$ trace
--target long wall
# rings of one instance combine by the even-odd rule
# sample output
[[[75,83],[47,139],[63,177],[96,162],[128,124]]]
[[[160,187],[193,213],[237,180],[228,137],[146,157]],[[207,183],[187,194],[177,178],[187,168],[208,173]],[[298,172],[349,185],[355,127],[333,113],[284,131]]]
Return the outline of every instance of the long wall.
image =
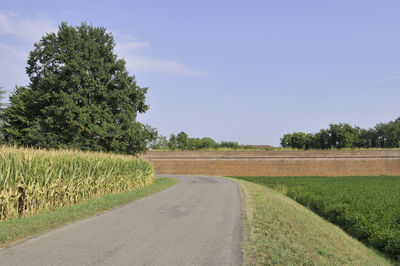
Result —
[[[395,150],[366,150],[344,151],[218,151],[214,152],[208,151],[191,152],[183,151],[170,152],[162,151],[151,151],[141,157],[150,161],[155,167],[157,174],[185,174],[243,176],[334,176],[361,175],[400,175],[400,149]]]

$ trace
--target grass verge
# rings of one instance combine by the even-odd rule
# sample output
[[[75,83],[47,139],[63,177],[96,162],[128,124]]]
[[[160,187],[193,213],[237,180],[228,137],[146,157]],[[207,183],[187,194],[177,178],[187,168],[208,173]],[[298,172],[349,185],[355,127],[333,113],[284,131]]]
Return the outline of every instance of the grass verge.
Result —
[[[242,180],[232,179],[239,184],[242,192],[243,224],[243,237],[242,248],[244,265],[270,265],[274,264],[283,265],[392,265],[389,261],[373,250],[368,248],[348,235],[340,228],[328,222],[293,200],[267,187]]]
[[[177,183],[178,179],[166,178],[157,178],[153,184],[139,189],[121,193],[111,194],[101,197],[87,200],[78,204],[53,210],[29,217],[15,218],[0,222],[0,248],[8,247],[18,242],[30,237],[75,221],[92,216],[105,211],[113,209],[120,206],[161,191]]]
[[[340,177],[308,176],[286,177],[255,177],[234,177],[236,178],[255,183],[271,188],[292,199],[311,210],[328,221],[338,226],[350,235],[362,242],[366,245],[380,251],[387,256],[400,262],[400,176],[354,176]]]

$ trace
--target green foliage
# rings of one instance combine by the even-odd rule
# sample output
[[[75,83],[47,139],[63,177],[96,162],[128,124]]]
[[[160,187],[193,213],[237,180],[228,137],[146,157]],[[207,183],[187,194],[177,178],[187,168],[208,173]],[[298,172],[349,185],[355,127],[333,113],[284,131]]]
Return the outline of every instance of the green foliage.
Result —
[[[1,88],[3,87],[0,87],[0,143],[1,145],[4,140],[4,136],[3,131],[5,126],[6,127],[8,124],[6,120],[5,115],[4,108],[5,104],[1,102],[4,98],[3,94],[4,95],[6,91]]]
[[[281,145],[284,147],[291,147],[297,149],[305,149],[305,148],[310,146],[312,141],[312,139],[308,134],[301,132],[295,132],[291,134],[285,134],[281,140]]]
[[[201,139],[200,146],[201,149],[211,149],[217,147],[218,145],[213,139],[208,137],[205,137]]]
[[[171,150],[173,150],[177,149],[177,143],[176,136],[175,134],[171,134],[168,144],[168,148]]]
[[[278,190],[284,187],[287,195],[303,205],[308,207],[321,216],[343,228],[346,232],[360,240],[369,246],[376,248],[392,258],[400,261],[400,177],[378,176],[380,177],[238,177],[238,178],[267,186]]]
[[[189,148],[189,141],[188,136],[185,132],[181,131],[176,137],[176,140],[177,148],[181,150],[184,150]]]
[[[167,137],[160,135],[158,135],[150,144],[150,148],[153,149],[164,149],[168,147],[168,141]]]
[[[223,148],[233,148],[231,149],[239,148],[239,146],[238,142],[228,141],[221,141],[220,145],[219,146]]]
[[[236,142],[228,141],[222,141],[218,144],[214,139],[207,137],[201,138],[191,138],[184,132],[182,131],[176,135],[172,133],[167,143],[165,143],[166,138],[161,136],[160,138],[163,140],[164,145],[156,144],[150,146],[155,149],[183,150],[221,150],[228,149],[226,150],[252,149],[256,149],[249,145],[241,145]]]
[[[387,123],[379,123],[372,129],[362,129],[357,126],[353,127],[347,123],[330,124],[328,129],[323,129],[316,133],[311,133],[307,134],[302,132],[296,132],[284,135],[281,139],[281,146],[284,148],[288,147],[298,149],[328,149],[333,148],[337,149],[350,148],[400,148],[400,117],[395,120]]]
[[[7,119],[9,122],[10,126],[5,128],[7,140],[10,144],[11,143],[19,145],[23,145],[28,143],[27,135],[34,119],[34,114],[40,110],[33,110],[34,105],[33,102],[34,98],[32,94],[33,91],[25,87],[21,86],[17,86],[9,98],[10,104],[5,111]]]
[[[145,151],[148,143],[156,138],[157,134],[156,130],[147,125],[142,125],[136,121],[137,113],[144,113],[149,107],[145,103],[145,95],[148,89],[137,86],[134,76],[130,76],[126,70],[124,60],[118,58],[113,52],[115,44],[112,34],[107,32],[105,28],[90,26],[84,23],[79,26],[74,27],[62,22],[57,33],[46,34],[35,46],[28,59],[27,73],[30,79],[30,84],[25,87],[17,87],[10,99],[10,105],[7,111],[7,117],[10,122],[10,126],[7,130],[7,137],[9,142],[21,145],[50,148],[78,148],[84,150],[107,151],[135,154]]]

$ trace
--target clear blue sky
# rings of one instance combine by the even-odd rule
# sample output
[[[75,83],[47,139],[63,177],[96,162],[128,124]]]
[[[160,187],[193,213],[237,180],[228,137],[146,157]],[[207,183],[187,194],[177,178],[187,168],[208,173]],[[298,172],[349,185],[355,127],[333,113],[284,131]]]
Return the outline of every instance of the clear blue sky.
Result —
[[[277,1],[55,1],[0,1],[0,84],[10,92],[15,84],[24,85],[28,82],[24,72],[28,53],[44,33],[56,30],[59,23],[65,21],[72,25],[78,25],[83,21],[106,28],[113,33],[117,43],[116,52],[126,59],[129,72],[135,75],[139,85],[149,87],[147,99],[151,109],[138,119],[156,127],[163,136],[184,131],[192,137],[211,137],[218,141],[231,140],[246,144],[264,144],[279,145],[279,139],[283,134],[295,131],[315,132],[333,122],[346,122],[366,128],[372,127],[379,122],[386,122],[400,116],[400,1]]]

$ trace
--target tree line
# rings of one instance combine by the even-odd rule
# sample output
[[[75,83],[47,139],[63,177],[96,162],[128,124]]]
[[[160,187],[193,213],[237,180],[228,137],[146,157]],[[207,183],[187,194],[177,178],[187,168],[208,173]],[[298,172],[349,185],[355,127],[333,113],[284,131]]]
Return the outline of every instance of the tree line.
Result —
[[[374,128],[364,129],[354,125],[354,127],[347,123],[330,124],[328,129],[322,129],[316,133],[311,133],[297,132],[286,134],[280,139],[282,148],[309,149],[324,149],[363,148],[400,148],[400,117],[394,120],[386,123],[378,123]]]
[[[237,142],[231,141],[225,141],[217,142],[211,138],[207,137],[201,138],[192,138],[188,136],[189,135],[182,131],[177,134],[171,134],[169,138],[160,135],[151,143],[150,148],[157,150],[157,149],[178,150],[191,150],[214,149],[225,149],[223,148],[236,150],[239,149],[253,149],[252,145],[242,145]]]

